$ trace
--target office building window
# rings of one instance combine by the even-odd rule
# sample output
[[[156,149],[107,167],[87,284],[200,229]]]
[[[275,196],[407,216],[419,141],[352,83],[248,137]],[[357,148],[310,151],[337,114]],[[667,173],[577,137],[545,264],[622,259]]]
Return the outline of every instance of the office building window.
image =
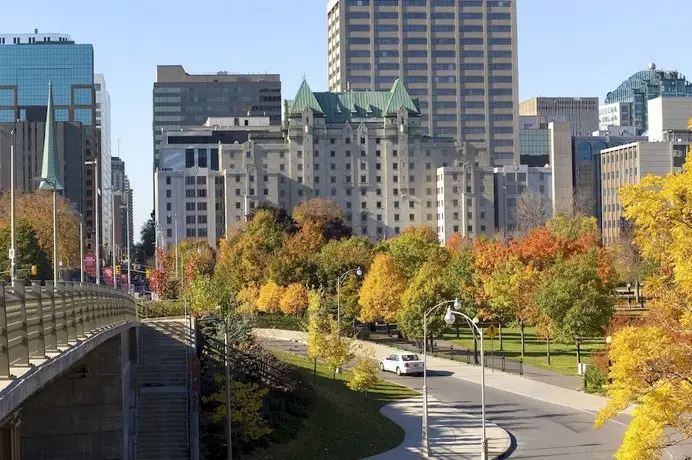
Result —
[[[194,167],[195,163],[194,154],[194,149],[186,149],[185,152],[185,162],[186,168],[190,168]]]

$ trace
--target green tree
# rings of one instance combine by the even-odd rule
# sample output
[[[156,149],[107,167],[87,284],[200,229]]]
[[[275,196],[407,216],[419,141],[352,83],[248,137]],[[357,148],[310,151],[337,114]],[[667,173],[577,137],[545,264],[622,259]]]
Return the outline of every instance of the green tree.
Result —
[[[236,304],[235,299],[236,296],[230,285],[218,277],[206,274],[198,276],[191,281],[185,295],[186,300],[189,304],[192,311],[200,315],[214,313],[220,308],[221,312],[227,313],[234,309]]]
[[[361,308],[359,302],[359,290],[361,286],[361,278],[354,273],[350,273],[346,278],[340,289],[339,297],[340,303],[341,316],[345,319],[351,320],[359,316]]]
[[[317,257],[317,276],[319,283],[327,288],[330,294],[336,294],[336,283],[338,278],[344,273],[349,270],[359,267],[366,273],[371,264],[375,255],[373,245],[367,237],[352,236],[338,240],[332,240],[327,242],[321,249]]]
[[[451,261],[451,256],[447,250],[439,247],[437,252],[423,264],[414,278],[410,281],[402,298],[403,307],[397,314],[397,329],[403,333],[406,337],[412,340],[421,340],[423,336],[423,319],[425,313],[440,302],[454,299],[458,293],[455,286],[451,284],[445,275]],[[440,334],[445,326],[443,319],[443,309],[435,314],[428,316],[428,339]]]
[[[18,219],[16,223],[16,246],[17,252],[16,265],[19,278],[34,279],[52,279],[52,268],[49,255],[39,246],[38,239],[36,232],[28,220],[24,219]],[[11,246],[11,230],[9,226],[5,226],[0,229],[0,253],[4,254],[8,254]],[[9,282],[10,278],[10,262],[9,258],[2,257],[0,260],[0,270],[2,273],[2,278]],[[31,265],[37,265],[37,276],[31,276]]]
[[[156,226],[154,217],[155,217],[153,210],[150,217],[142,226],[140,230],[140,246],[146,259],[154,258],[156,246]]]
[[[570,343],[575,337],[601,336],[614,312],[613,286],[599,277],[599,263],[596,251],[592,251],[575,256],[568,260],[558,260],[544,278],[535,295],[536,304],[541,313],[549,318],[552,324],[554,339]]]
[[[366,399],[367,397],[368,391],[376,387],[380,380],[378,367],[377,363],[374,359],[374,353],[371,348],[358,357],[352,371],[351,377],[348,383],[349,388],[354,391],[363,392]]]
[[[382,244],[384,248],[396,261],[403,273],[406,280],[411,280],[416,274],[418,270],[439,246],[436,236],[428,227],[423,226],[421,227],[411,227],[404,230],[401,235],[395,238],[387,240]]]

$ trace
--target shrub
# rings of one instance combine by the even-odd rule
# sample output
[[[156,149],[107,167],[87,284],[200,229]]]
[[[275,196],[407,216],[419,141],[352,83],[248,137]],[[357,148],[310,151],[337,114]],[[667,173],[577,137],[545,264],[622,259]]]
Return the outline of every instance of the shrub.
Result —
[[[161,300],[157,301],[145,301],[138,304],[138,313],[140,318],[159,318],[166,317],[183,316],[185,313],[185,307],[183,301],[179,300]]]
[[[255,327],[258,328],[293,330],[297,331],[304,330],[304,322],[302,317],[298,316],[286,316],[279,314],[268,315],[264,314],[260,314],[255,320]]]
[[[602,393],[604,390],[604,386],[606,382],[606,375],[596,366],[587,366],[585,375],[586,385],[586,391],[590,393]]]

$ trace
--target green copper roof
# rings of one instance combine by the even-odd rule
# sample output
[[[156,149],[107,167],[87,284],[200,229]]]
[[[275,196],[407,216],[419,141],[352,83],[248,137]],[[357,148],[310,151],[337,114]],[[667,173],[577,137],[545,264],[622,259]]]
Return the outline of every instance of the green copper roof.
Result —
[[[292,103],[290,110],[290,113],[302,113],[309,106],[314,112],[323,113],[323,111],[308,84],[306,80],[303,80],[300,86],[295,98]]]
[[[57,131],[53,104],[52,82],[49,82],[47,111],[45,129],[43,158],[41,176],[40,190],[63,190],[64,188],[60,177],[60,173],[56,132]]]
[[[351,91],[339,93],[335,92],[326,92],[312,93],[306,81],[302,83],[294,100],[287,101],[288,115],[300,115],[308,106],[319,115],[324,115],[329,123],[341,123],[356,119],[372,119],[381,118],[394,114],[402,107],[406,108],[411,114],[421,114],[418,106],[410,96],[401,81],[396,79],[390,91],[369,91],[363,92]]]

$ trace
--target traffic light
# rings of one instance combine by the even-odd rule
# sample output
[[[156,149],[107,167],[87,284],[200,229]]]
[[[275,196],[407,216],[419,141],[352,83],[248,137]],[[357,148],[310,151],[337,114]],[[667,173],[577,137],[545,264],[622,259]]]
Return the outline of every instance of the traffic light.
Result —
[[[36,276],[38,273],[38,269],[37,265],[31,265],[31,274],[32,276]]]
[[[116,265],[115,268],[115,273],[118,277],[120,275],[121,271],[121,267],[120,265]]]

